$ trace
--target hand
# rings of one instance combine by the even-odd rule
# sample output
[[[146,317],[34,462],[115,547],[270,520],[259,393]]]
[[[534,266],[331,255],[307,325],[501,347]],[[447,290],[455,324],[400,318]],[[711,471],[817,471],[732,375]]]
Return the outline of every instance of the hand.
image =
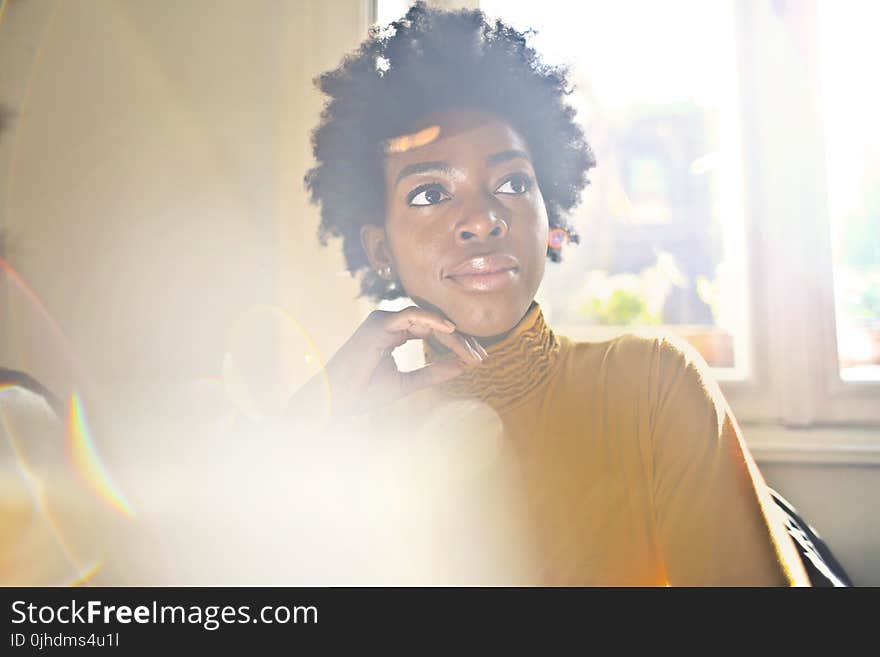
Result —
[[[325,369],[331,392],[331,413],[335,417],[357,414],[392,402],[425,387],[436,385],[460,375],[467,367],[478,365],[489,355],[475,338],[458,333],[452,323],[436,314],[413,305],[399,311],[374,310],[327,364]],[[424,339],[430,337],[450,349],[450,353],[434,362],[414,371],[402,372],[398,369],[392,355],[394,349],[413,339]],[[319,373],[305,388],[323,385]]]

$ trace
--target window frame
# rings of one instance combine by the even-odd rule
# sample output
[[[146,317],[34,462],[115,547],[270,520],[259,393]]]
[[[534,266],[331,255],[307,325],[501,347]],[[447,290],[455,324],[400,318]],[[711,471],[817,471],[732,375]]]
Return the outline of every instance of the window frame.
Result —
[[[758,379],[757,393],[777,391],[776,419],[780,424],[793,427],[852,426],[880,426],[880,382],[847,382],[840,378],[836,332],[830,220],[828,203],[821,84],[817,51],[818,17],[817,0],[783,4],[751,0],[736,3],[745,160],[747,165],[748,243],[752,248],[750,290],[764,290],[763,299],[752,307],[754,346],[762,345],[768,359],[764,379]],[[764,413],[753,413],[752,399],[740,397],[738,390],[730,389],[730,403],[745,420],[768,420]],[[786,313],[773,312],[784,306]]]

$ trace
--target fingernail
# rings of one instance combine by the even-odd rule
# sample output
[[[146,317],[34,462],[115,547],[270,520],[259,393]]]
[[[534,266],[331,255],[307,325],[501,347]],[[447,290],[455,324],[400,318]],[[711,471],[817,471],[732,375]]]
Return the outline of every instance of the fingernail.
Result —
[[[475,345],[475,341],[468,340],[468,344],[470,348],[476,356],[479,362],[483,362],[483,356]]]

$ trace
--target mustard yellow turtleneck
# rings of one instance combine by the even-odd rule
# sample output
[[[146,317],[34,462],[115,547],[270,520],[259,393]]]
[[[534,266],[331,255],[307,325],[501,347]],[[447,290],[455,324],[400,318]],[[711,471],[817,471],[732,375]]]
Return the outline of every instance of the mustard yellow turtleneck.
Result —
[[[449,503],[423,507],[430,516],[413,546],[429,546],[441,555],[450,583],[479,582],[480,564],[493,564],[494,552],[507,564],[487,579],[492,583],[567,585],[808,585],[807,577],[728,406],[698,353],[664,338],[650,339],[629,334],[604,342],[577,342],[555,334],[545,321],[538,303],[533,303],[521,321],[504,339],[487,347],[490,358],[451,381],[420,392],[382,410],[380,423],[421,439],[402,440],[408,450],[424,444],[424,425],[432,423],[448,441],[455,439],[465,460],[421,456],[421,463],[431,461],[450,482],[442,496]],[[454,519],[491,498],[491,514],[484,511],[463,530]],[[461,408],[483,409],[475,423],[460,422]],[[485,442],[480,432],[492,431],[496,424],[502,431],[500,440]],[[425,357],[429,363],[438,355],[426,342]],[[499,462],[504,464],[504,477],[497,477]],[[398,519],[406,527],[422,522]],[[411,503],[406,513],[418,513],[417,505]]]

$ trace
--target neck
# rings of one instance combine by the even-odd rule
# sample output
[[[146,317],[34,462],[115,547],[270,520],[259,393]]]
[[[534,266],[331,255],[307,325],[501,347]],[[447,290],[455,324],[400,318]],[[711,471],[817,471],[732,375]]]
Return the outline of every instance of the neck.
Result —
[[[479,342],[482,346],[488,346],[496,343],[502,340],[508,336],[512,332],[515,326],[502,333],[498,334],[494,336],[483,337],[479,336],[471,336]]]
[[[439,386],[441,393],[455,397],[474,397],[490,405],[497,410],[507,408],[525,399],[545,381],[557,361],[561,348],[561,344],[543,318],[540,308],[534,302],[520,321],[506,332],[493,336],[478,338],[489,353],[489,358]],[[447,351],[430,338],[424,342],[426,364],[432,362]]]
[[[478,341],[482,346],[487,347],[503,340],[516,328],[516,324],[508,330],[493,336],[475,336],[471,334],[460,332],[464,336],[470,337]],[[442,345],[431,336],[426,339],[430,344],[431,348],[438,354],[444,354],[450,351],[448,348]],[[530,303],[529,309],[532,308]],[[519,321],[523,321],[521,317]]]

